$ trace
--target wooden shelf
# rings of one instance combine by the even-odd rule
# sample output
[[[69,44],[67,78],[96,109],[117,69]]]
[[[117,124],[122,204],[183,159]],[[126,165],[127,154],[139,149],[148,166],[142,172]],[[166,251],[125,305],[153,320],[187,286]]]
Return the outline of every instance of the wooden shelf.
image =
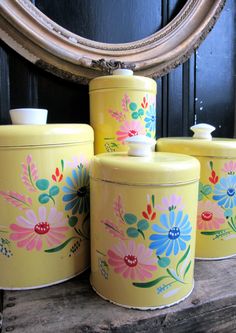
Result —
[[[130,333],[135,332],[166,332],[170,333],[205,332],[236,332],[236,257],[219,261],[196,261],[195,270],[195,287],[193,293],[185,300],[177,305],[162,310],[146,311],[127,309],[112,304],[100,298],[91,288],[88,281],[89,271],[69,281],[52,287],[26,291],[3,291],[3,322],[2,333],[10,332],[17,333],[56,333],[91,332],[95,333],[102,332]]]

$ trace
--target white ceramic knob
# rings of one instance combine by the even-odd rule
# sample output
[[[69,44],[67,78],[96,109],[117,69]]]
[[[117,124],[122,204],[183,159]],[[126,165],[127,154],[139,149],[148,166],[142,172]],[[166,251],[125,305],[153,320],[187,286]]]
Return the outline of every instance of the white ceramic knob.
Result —
[[[36,124],[38,125],[42,125],[46,124],[47,120],[48,111],[47,109],[29,108],[19,108],[17,109],[12,109],[9,111],[12,122],[12,124],[17,125],[32,125]]]
[[[193,138],[198,139],[212,140],[212,136],[211,134],[215,129],[215,127],[211,125],[205,123],[202,123],[195,125],[189,128],[194,132]]]
[[[155,148],[156,140],[153,139],[144,135],[135,135],[137,136],[130,137],[125,140],[125,142],[128,146],[128,155],[131,156],[137,156],[141,157],[148,156],[152,153],[151,152],[155,150]]]
[[[113,71],[112,74],[113,75],[118,75],[131,76],[133,75],[133,71],[129,69],[117,69]]]

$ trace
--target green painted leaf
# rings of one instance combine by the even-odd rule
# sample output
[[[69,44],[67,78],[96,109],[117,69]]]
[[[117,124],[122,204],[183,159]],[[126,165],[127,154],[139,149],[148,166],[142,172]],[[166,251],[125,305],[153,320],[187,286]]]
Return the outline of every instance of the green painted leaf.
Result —
[[[228,224],[233,231],[236,232],[236,231],[235,216],[233,219],[232,216],[228,222]]]
[[[138,119],[139,115],[137,112],[133,112],[132,115],[133,120],[134,119]]]
[[[41,204],[45,204],[49,202],[50,198],[51,197],[47,194],[43,193],[44,194],[39,195],[38,199]]]
[[[158,265],[163,268],[167,267],[170,263],[170,259],[167,257],[162,257],[164,258],[160,258],[158,261]]]
[[[71,240],[76,239],[79,237],[72,237],[68,239],[63,243],[56,247],[49,249],[45,250],[44,252],[50,253],[54,253],[59,251],[66,247],[66,246]]]
[[[36,185],[39,190],[43,191],[48,189],[49,185],[49,181],[46,179],[40,179],[36,181]]]
[[[204,198],[202,193],[200,191],[198,194],[198,201],[204,200],[202,199]]]
[[[137,108],[137,104],[133,102],[132,101],[129,105],[129,107],[131,111],[135,111]]]
[[[135,228],[131,227],[126,230],[128,231],[126,231],[128,236],[132,238],[137,238],[139,235],[139,231]]]
[[[199,187],[198,200],[201,201],[204,197],[205,196],[206,196],[212,193],[212,187],[209,185],[205,185],[201,183],[200,182]]]
[[[186,275],[189,270],[189,269],[191,265],[191,261],[190,261],[185,270],[183,278],[184,276],[184,279]]]
[[[59,191],[59,187],[55,185],[56,186],[52,186],[49,191],[49,195],[52,196],[54,196],[58,194],[60,190]]]
[[[212,171],[213,169],[213,162],[212,161],[208,162],[210,163],[210,167]]]
[[[225,232],[226,231],[228,230],[226,229],[222,230],[218,230],[212,231],[202,231],[201,234],[206,235],[219,235]]]
[[[134,214],[128,213],[124,215],[124,219],[126,223],[130,225],[135,223],[137,222],[137,218]]]
[[[152,200],[152,205],[154,208],[155,204],[155,196],[153,195],[151,196]]]
[[[138,111],[138,115],[141,116],[145,115],[144,114],[144,111],[141,107]]]
[[[202,192],[204,193],[202,194],[208,195],[212,193],[212,189],[210,185],[205,185],[203,188]]]
[[[169,278],[169,276],[162,276],[154,280],[147,282],[135,282],[132,284],[136,287],[143,288],[149,288],[154,286],[164,279],[167,278]]]
[[[186,259],[190,251],[190,245],[189,245],[186,251],[179,261],[177,265],[176,270],[178,272],[179,265]]]
[[[144,240],[145,240],[145,236],[142,230],[138,229],[137,229],[139,233],[140,233]]]
[[[62,173],[64,170],[64,160],[61,160]]]
[[[143,231],[148,229],[149,228],[149,224],[147,220],[143,219],[141,220],[137,223],[138,230],[139,229]]]
[[[68,222],[71,227],[73,227],[77,224],[78,220],[79,219],[75,216],[72,216],[70,217]]]
[[[166,268],[168,269],[166,270],[171,277],[175,280],[179,282],[184,283],[183,280],[180,279],[174,270],[170,268],[171,269]]]

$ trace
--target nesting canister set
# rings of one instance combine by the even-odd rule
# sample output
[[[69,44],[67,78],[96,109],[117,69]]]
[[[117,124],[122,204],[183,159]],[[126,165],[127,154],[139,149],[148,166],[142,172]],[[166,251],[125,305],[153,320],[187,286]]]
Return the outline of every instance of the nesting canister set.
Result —
[[[156,82],[152,79],[133,75],[131,70],[116,70],[112,75],[95,78],[90,83],[90,126],[85,124],[7,125],[0,126],[0,152],[1,156],[0,197],[1,212],[0,233],[0,289],[26,289],[44,287],[64,281],[81,273],[91,266],[90,283],[97,294],[115,304],[130,308],[145,309],[157,309],[176,304],[190,295],[194,287],[194,259],[214,260],[227,258],[236,255],[236,141],[232,139],[212,139],[213,126],[201,124],[192,127],[194,134],[192,138],[161,138],[156,141]]]

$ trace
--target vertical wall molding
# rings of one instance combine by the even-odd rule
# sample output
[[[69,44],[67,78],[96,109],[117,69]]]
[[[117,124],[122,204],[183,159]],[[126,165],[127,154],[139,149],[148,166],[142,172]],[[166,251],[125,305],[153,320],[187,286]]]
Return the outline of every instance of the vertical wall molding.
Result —
[[[9,123],[10,119],[9,113],[10,105],[10,92],[9,71],[9,61],[7,52],[1,47],[0,48],[0,70],[1,68],[0,75],[0,112],[1,124],[5,124]]]

